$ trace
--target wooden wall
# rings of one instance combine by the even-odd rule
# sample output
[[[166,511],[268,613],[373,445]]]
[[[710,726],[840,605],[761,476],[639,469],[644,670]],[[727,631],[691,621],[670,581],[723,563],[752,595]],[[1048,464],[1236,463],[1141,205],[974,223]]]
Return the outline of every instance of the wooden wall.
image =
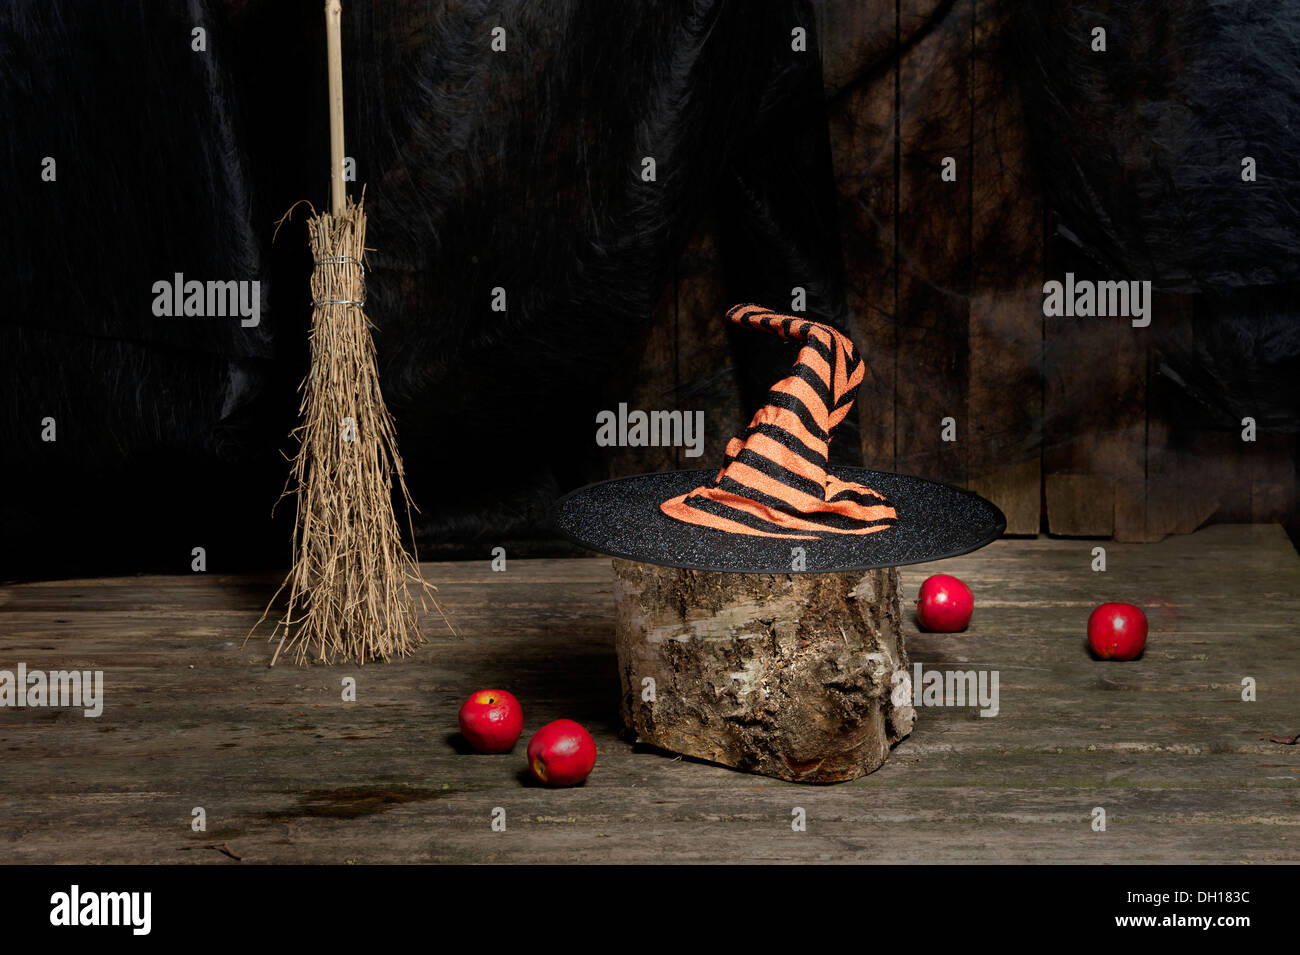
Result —
[[[858,404],[864,466],[908,472],[973,488],[1005,510],[1010,534],[1056,533],[1140,541],[1191,531],[1208,522],[1283,522],[1296,531],[1296,435],[1262,432],[1255,443],[1243,443],[1237,423],[1186,420],[1183,396],[1161,369],[1160,342],[1191,342],[1199,303],[1195,296],[1157,295],[1150,328],[1135,328],[1123,318],[1044,319],[1042,283],[1076,266],[1058,240],[1031,159],[1027,119],[1017,83],[1002,72],[1000,48],[1012,4],[993,0],[857,0],[816,4],[847,282],[850,329],[869,366]],[[711,464],[753,411],[740,400],[720,319],[729,303],[721,290],[716,223],[707,219],[694,235],[635,360],[639,367],[630,397],[639,407],[707,409],[706,456],[692,462],[671,449],[625,449],[613,459],[612,474]],[[956,159],[957,181],[940,181],[943,157]],[[941,440],[942,420],[955,419],[957,441]]]

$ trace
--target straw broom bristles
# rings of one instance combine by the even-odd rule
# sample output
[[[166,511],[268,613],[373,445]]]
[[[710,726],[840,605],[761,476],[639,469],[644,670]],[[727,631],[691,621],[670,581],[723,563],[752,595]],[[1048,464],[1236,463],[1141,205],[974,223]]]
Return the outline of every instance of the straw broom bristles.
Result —
[[[423,642],[415,603],[427,611],[429,600],[447,621],[433,593],[437,589],[422,578],[417,562],[404,547],[392,503],[394,473],[409,515],[413,505],[406,487],[391,416],[380,392],[374,342],[364,309],[364,207],[348,198],[341,215],[318,214],[307,222],[315,267],[312,276],[313,319],[310,337],[311,370],[301,386],[301,424],[293,433],[300,439],[289,479],[297,494],[293,568],[275,597],[289,587],[288,606],[270,638],[280,637],[271,666],[285,649],[294,653],[297,663],[306,663],[311,650],[322,662],[387,660],[406,656]]]

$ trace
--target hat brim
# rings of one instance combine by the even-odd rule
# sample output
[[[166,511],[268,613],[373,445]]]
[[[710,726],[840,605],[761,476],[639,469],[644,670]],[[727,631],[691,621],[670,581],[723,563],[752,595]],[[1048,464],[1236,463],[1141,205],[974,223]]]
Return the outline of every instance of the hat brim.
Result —
[[[897,522],[884,530],[866,535],[845,535],[813,540],[753,536],[687,524],[663,514],[659,504],[701,486],[717,474],[717,469],[673,471],[615,479],[585,486],[561,498],[554,507],[553,519],[560,532],[574,543],[597,552],[651,564],[706,571],[746,573],[849,572],[931,561],[970,553],[1002,535],[1007,522],[1000,508],[969,490],[908,475],[832,465],[829,471],[842,480],[863,484],[881,493],[898,510]],[[796,571],[796,547],[803,549],[802,567]]]

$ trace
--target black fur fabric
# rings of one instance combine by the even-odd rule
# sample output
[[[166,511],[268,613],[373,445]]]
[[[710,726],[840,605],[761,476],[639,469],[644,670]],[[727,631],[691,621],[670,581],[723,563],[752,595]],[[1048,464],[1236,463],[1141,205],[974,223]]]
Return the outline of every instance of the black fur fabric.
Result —
[[[602,476],[593,423],[611,363],[643,329],[693,225],[708,206],[727,223],[728,294],[735,300],[784,301],[795,283],[808,288],[810,317],[843,325],[843,287],[814,23],[807,3],[471,2],[348,4],[344,38],[348,149],[368,201],[371,256],[367,310],[375,325],[384,383],[416,501],[422,542],[485,544],[540,533],[547,506],[560,491]],[[272,244],[272,222],[299,199],[328,200],[323,22],[316,0],[161,4],[140,0],[104,7],[65,0],[15,0],[0,16],[1,120],[9,138],[3,175],[12,222],[1,249],[12,306],[1,319],[0,424],[13,486],[0,511],[5,576],[189,568],[191,547],[206,546],[210,570],[280,564],[288,558],[290,506],[267,520],[288,468],[279,454],[296,419],[296,387],[305,370],[309,263],[299,217]],[[231,319],[153,317],[151,284],[179,272],[198,280],[260,279],[264,298],[258,329]],[[793,27],[809,30],[809,53],[791,51]],[[40,182],[43,156],[58,160],[58,182]],[[56,418],[58,442],[40,441],[40,420]],[[642,157],[654,157],[658,181],[641,181]],[[191,50],[193,28],[207,30],[207,52]],[[506,53],[491,50],[493,28],[505,28]],[[490,309],[495,287],[506,290],[506,312]]]
[[[259,328],[242,328],[238,320],[154,317],[152,284],[180,272],[190,279],[260,280],[266,296],[274,279],[265,270],[266,217],[257,215],[253,170],[243,150],[243,105],[222,50],[235,41],[231,26],[211,11],[157,3],[85,4],[14,1],[0,15],[0,121],[6,136],[2,185],[8,224],[0,251],[8,303],[0,317],[0,427],[7,491],[0,506],[0,574],[62,574],[142,567],[189,570],[192,547],[205,546],[212,558],[258,538],[273,500],[252,476],[272,468],[287,416],[274,423],[260,402],[275,388],[275,344],[265,308]],[[192,52],[190,30],[205,27],[209,54]],[[41,441],[42,419],[54,418],[57,441]],[[56,161],[56,182],[41,181],[43,158]],[[280,388],[277,403],[292,401],[292,384]]]
[[[1288,0],[1260,0],[1256,2],[1129,0],[1094,7],[1064,2],[1026,4],[1018,21],[1025,61],[1030,125],[1048,177],[1045,183],[1062,217],[1063,233],[1116,272],[1152,280],[1163,291],[1202,292],[1300,281],[1300,173],[1295,164],[1294,132],[1300,125],[1300,5]],[[1258,180],[1242,182],[1242,158],[1256,159]],[[1092,52],[1092,30],[1105,28],[1107,51]]]
[[[1073,247],[1081,268],[1109,277],[1152,281],[1155,292],[1198,293],[1193,336],[1171,336],[1158,315],[1152,326],[1166,383],[1184,393],[1187,426],[1236,429],[1243,414],[1255,417],[1263,429],[1296,432],[1300,394],[1293,384],[1300,373],[1300,167],[1296,166],[1295,132],[1300,126],[1300,5],[1290,0],[1124,0],[1099,6],[1058,1],[1023,5],[1015,20],[1029,124],[1049,204],[1059,215],[1058,235]],[[1255,159],[1257,181],[1242,181],[1244,157]],[[1094,28],[1105,29],[1106,52],[1092,51]]]

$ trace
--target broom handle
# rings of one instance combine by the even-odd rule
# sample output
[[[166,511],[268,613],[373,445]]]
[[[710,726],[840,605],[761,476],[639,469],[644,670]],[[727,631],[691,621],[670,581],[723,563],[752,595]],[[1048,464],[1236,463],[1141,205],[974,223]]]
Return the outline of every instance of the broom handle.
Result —
[[[341,47],[341,0],[325,0],[329,95],[332,196],[332,214],[337,217],[343,214],[345,206],[346,188],[343,176],[344,156],[344,131]]]

